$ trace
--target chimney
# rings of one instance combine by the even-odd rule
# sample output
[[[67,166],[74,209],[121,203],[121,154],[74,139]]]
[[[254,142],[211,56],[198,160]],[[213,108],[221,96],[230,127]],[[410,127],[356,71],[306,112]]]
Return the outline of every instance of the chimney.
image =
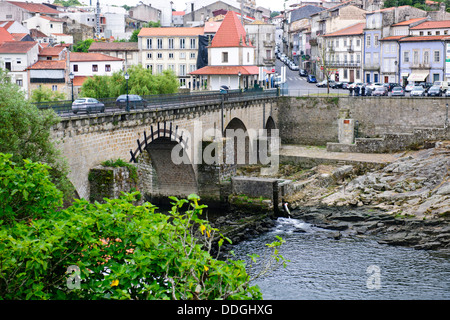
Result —
[[[191,13],[192,21],[195,21],[194,8],[194,3],[191,3]]]

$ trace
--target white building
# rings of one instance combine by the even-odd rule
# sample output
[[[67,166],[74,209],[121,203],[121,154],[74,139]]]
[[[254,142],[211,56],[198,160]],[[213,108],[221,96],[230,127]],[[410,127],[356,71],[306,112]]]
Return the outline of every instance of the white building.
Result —
[[[52,17],[45,15],[36,14],[36,15],[28,19],[23,21],[23,25],[28,29],[36,29],[40,31],[46,35],[50,38],[50,42],[57,43],[73,43],[73,36],[64,34],[64,26],[65,22],[58,18]]]
[[[202,68],[190,73],[194,81],[206,82],[208,90],[219,90],[222,85],[228,86],[231,89],[240,89],[253,87],[258,79],[259,69],[255,64],[255,48],[251,43],[247,36],[244,28],[235,12],[229,11],[226,15],[222,23],[208,48],[208,65]]]
[[[12,82],[20,86],[27,96],[28,94],[28,88],[29,82],[27,68],[29,67],[38,61],[38,57],[40,45],[36,42],[26,41],[7,41],[0,45],[0,67],[9,70],[8,74]]]

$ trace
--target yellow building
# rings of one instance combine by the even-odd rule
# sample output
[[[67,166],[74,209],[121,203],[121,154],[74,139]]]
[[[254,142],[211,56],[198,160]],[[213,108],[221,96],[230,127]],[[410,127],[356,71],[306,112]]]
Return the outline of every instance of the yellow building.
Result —
[[[190,87],[190,78],[189,73],[197,70],[197,59],[199,44],[199,36],[204,34],[204,27],[166,27],[164,28],[142,28],[138,36],[138,43],[141,56],[141,61],[143,66],[151,70],[155,75],[169,69],[174,71],[178,77],[180,82],[180,87]]]

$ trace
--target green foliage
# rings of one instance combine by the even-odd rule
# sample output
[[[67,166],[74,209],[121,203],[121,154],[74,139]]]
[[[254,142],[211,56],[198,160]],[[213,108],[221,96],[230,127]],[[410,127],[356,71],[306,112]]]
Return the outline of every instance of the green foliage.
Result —
[[[149,21],[148,23],[143,24],[142,28],[154,28],[161,27],[161,25],[160,21],[154,22],[153,21]],[[135,30],[134,30],[129,40],[127,41],[132,42],[138,42],[138,34],[140,33],[141,29],[137,29]]]
[[[223,261],[213,258],[210,253],[211,240],[219,230],[213,228],[205,221],[198,218],[204,207],[198,204],[196,196],[181,200],[173,198],[173,206],[169,215],[156,213],[153,205],[147,203],[142,206],[132,206],[133,195],[126,195],[120,199],[110,200],[105,204],[91,204],[84,200],[77,200],[74,205],[50,219],[34,220],[28,223],[18,223],[9,228],[0,226],[0,260],[3,261],[0,272],[0,295],[6,299],[140,299],[262,299],[258,287],[249,285],[250,278],[246,272],[244,261]],[[66,273],[70,267],[80,271],[76,274]],[[226,239],[220,238],[219,245]]]
[[[133,165],[119,158],[120,159],[112,160],[108,160],[101,163],[102,166],[107,167],[114,167],[112,168],[119,167],[127,167],[130,175],[130,178],[136,183],[137,183],[138,177],[137,172],[137,168]]]
[[[53,3],[54,4],[60,4],[64,6],[64,7],[77,6],[82,6],[84,5],[77,0],[54,0]]]
[[[60,119],[53,110],[40,110],[26,99],[22,90],[16,85],[10,82],[6,72],[0,68],[0,152],[5,153],[12,154],[11,162],[22,163],[23,159],[29,159],[36,162],[41,162],[46,164],[51,167],[49,170],[52,182],[55,183],[58,189],[64,192],[65,199],[70,200],[73,193],[73,187],[67,177],[69,170],[67,164],[53,140],[50,131],[53,126],[59,123]]]
[[[91,45],[94,41],[94,39],[89,39],[82,41],[78,41],[73,47],[73,51],[76,52],[83,52],[87,53]]]
[[[139,65],[129,67],[128,72],[130,76],[128,83],[129,94],[137,94],[142,96],[147,95],[176,93],[179,85],[177,77],[172,71],[168,70],[163,71],[163,73],[155,75],[149,70]],[[111,97],[116,97],[122,94],[126,94],[126,82],[123,71],[116,72],[111,76],[96,76],[86,79],[81,89],[80,96],[85,97],[90,97],[99,99]]]
[[[39,88],[32,91],[31,97],[31,101],[34,102],[43,102],[56,101],[65,100],[66,96],[62,92],[54,91],[47,87],[40,86]]]
[[[50,180],[48,173],[49,166],[27,160],[23,160],[23,165],[19,165],[11,161],[12,155],[7,155],[0,153],[0,219],[6,223],[11,224],[17,220],[33,219],[42,217],[53,213],[62,206],[62,192],[58,190]]]

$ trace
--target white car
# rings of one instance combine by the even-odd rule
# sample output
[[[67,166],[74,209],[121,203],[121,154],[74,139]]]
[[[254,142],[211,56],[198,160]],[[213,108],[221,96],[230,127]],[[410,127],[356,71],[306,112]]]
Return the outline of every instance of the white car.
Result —
[[[408,84],[407,86],[406,84],[405,91],[408,92],[409,92],[413,89],[414,85],[415,84]]]
[[[414,86],[410,93],[410,96],[425,96],[425,89],[421,86]]]
[[[367,86],[369,88],[373,91],[378,87],[382,87],[384,85],[381,83],[373,83]]]

